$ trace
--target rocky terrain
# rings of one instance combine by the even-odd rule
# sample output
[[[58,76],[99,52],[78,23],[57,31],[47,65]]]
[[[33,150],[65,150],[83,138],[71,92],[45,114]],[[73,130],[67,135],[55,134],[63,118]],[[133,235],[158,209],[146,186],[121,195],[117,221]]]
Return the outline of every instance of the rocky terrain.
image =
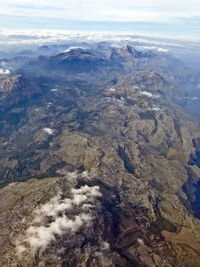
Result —
[[[42,91],[40,89],[34,81],[28,80],[22,76],[18,75],[12,75],[10,76],[0,78],[0,100],[1,110],[9,108],[9,107],[32,97],[33,95],[38,94]]]
[[[0,79],[0,100],[2,104],[0,128],[0,221],[1,228],[0,237],[0,266],[6,266],[117,266],[188,266],[195,267],[200,265],[200,215],[199,211],[200,143],[200,132],[199,121],[185,111],[182,104],[185,100],[185,92],[181,87],[178,78],[174,84],[167,74],[162,76],[168,65],[161,62],[162,71],[151,70],[152,59],[130,47],[115,49],[105,55],[104,59],[97,58],[90,52],[74,51],[43,59],[44,64],[40,74],[41,61],[35,60],[29,68],[18,70],[18,75],[14,74]],[[55,69],[48,69],[50,65]]]

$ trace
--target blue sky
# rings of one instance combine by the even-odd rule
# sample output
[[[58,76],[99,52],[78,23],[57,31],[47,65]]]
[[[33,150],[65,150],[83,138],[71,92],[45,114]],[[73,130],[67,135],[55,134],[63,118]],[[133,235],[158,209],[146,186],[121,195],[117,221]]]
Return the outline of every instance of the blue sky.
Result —
[[[152,33],[173,36],[185,36],[200,37],[200,0],[170,0],[166,1],[156,0],[103,0],[99,1],[93,0],[76,0],[72,1],[64,0],[41,0],[37,2],[32,0],[0,0],[0,27],[14,29],[56,29],[84,31],[98,31],[129,32]]]

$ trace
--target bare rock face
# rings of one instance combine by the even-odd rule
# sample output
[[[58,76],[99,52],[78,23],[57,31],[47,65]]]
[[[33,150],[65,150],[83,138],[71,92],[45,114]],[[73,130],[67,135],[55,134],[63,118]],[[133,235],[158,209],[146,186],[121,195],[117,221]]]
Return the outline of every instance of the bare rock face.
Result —
[[[41,92],[38,86],[33,82],[19,75],[12,75],[10,76],[4,77],[0,79],[0,101],[1,109],[6,109],[10,107],[10,106],[18,103],[19,102],[29,98],[35,94],[39,93]]]

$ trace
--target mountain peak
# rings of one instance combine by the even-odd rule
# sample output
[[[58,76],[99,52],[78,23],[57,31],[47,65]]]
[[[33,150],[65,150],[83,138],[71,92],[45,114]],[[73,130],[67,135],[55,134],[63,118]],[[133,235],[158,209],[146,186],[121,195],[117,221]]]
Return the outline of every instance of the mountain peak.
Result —
[[[55,56],[51,57],[55,59],[62,60],[76,58],[91,58],[95,57],[91,52],[80,48],[73,48],[75,49],[68,50],[60,53]]]
[[[111,59],[117,59],[122,58],[126,59],[133,58],[137,58],[142,54],[134,48],[130,46],[126,45],[126,46],[112,50],[112,51],[109,57]]]
[[[127,46],[122,47],[120,50],[124,52],[126,52],[135,56],[138,56],[140,54],[136,49],[132,47],[127,45]]]

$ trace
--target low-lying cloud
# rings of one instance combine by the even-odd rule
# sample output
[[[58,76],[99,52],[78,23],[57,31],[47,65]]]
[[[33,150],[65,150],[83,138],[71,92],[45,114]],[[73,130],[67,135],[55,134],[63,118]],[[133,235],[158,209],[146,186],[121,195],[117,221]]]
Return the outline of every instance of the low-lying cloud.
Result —
[[[159,95],[156,95],[146,91],[142,91],[140,94],[141,96],[145,96],[149,98],[159,98]]]
[[[24,235],[18,238],[16,242],[16,250],[18,255],[20,255],[29,248],[33,249],[33,251],[41,253],[53,242],[56,240],[56,235],[61,236],[68,232],[70,235],[75,233],[79,231],[82,227],[89,227],[95,218],[93,210],[95,206],[95,202],[96,198],[102,196],[100,192],[99,186],[88,187],[88,184],[77,189],[75,188],[71,190],[71,198],[66,198],[62,199],[61,193],[51,199],[46,204],[42,205],[35,210],[35,218],[30,227],[25,231]]]
[[[53,135],[55,131],[56,130],[46,127],[43,129],[44,132],[50,135]]]

